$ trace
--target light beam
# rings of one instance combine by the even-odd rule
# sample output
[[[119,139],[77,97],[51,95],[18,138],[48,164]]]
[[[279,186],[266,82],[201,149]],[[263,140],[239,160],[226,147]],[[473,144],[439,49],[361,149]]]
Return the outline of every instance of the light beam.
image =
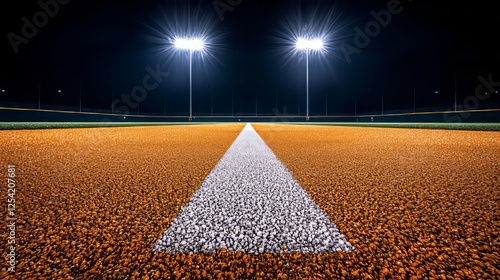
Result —
[[[323,49],[324,48],[324,44],[323,40],[319,39],[312,39],[299,38],[296,42],[296,48],[299,50],[316,50],[318,51]]]
[[[185,50],[196,51],[200,51],[204,49],[205,45],[204,41],[202,39],[198,38],[194,38],[188,39],[184,38],[180,38],[175,40],[174,45],[176,49]]]

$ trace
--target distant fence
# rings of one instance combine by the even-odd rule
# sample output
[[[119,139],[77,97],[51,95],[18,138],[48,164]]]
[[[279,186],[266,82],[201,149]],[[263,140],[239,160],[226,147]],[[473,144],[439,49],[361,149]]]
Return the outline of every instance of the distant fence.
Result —
[[[45,106],[40,109],[28,106],[24,107],[13,107],[0,104],[0,122],[120,122],[132,122],[136,121],[147,122],[174,122],[187,121],[187,116],[152,115],[144,114],[113,114],[108,111],[102,110],[91,110],[82,108],[82,111],[69,107],[65,107]],[[388,111],[381,115],[381,112],[367,113],[355,115],[320,116],[312,115],[308,121],[321,122],[435,122],[439,123],[448,122],[500,122],[500,106],[495,108],[493,105],[491,108],[484,108],[476,110],[467,110],[457,111],[443,110],[443,108],[421,108],[415,112]],[[232,116],[227,114],[225,115],[214,115],[208,114],[195,116],[193,121],[199,122],[301,122],[306,121],[305,116],[301,116],[286,114],[280,114],[277,110],[275,115],[265,115],[245,114]]]

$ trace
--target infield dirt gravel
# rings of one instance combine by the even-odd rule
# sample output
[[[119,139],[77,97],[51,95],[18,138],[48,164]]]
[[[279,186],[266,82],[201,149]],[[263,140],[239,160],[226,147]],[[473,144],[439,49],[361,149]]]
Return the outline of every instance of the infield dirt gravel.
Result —
[[[340,274],[349,278],[384,278],[390,275],[394,278],[475,279],[500,279],[500,132],[433,130],[281,125],[254,125],[256,130],[304,188],[357,250],[334,265],[341,266]]]
[[[199,254],[153,254],[152,246],[191,197],[243,128],[243,124],[227,125],[0,131],[1,142],[0,160],[6,177],[8,164],[16,164],[18,184],[16,190],[17,214],[16,243],[17,272],[14,276],[6,271],[7,263],[3,262],[0,278],[25,279],[181,279],[239,279],[258,278],[281,279],[313,278],[330,279],[345,278],[386,279],[495,279],[500,277],[500,132],[488,132],[280,125],[256,124],[254,128],[356,250],[349,253],[341,252],[325,254],[251,254],[221,250],[211,255]],[[7,245],[0,245],[0,255],[7,256]],[[5,225],[0,237],[5,241],[8,233]]]

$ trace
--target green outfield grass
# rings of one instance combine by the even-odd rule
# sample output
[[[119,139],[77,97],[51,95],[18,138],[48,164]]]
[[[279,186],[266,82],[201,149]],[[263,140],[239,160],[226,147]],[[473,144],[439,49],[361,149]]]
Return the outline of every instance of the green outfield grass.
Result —
[[[86,128],[109,127],[120,127],[143,126],[154,126],[177,125],[191,125],[195,123],[181,122],[0,122],[0,130],[8,130],[31,129],[45,129],[68,128]]]
[[[307,124],[318,125],[343,126],[375,127],[402,128],[434,129],[467,130],[495,131],[500,131],[500,123],[390,123],[368,122],[336,122],[328,123],[315,122]]]

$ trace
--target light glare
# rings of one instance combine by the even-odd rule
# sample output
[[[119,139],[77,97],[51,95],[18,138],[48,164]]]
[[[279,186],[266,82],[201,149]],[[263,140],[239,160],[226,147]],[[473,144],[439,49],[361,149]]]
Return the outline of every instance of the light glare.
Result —
[[[310,40],[301,38],[297,40],[296,44],[296,48],[300,50],[322,50],[324,45],[322,40],[320,39],[316,39]]]
[[[194,51],[199,50],[203,50],[204,48],[204,43],[202,39],[198,39],[194,38],[196,39],[176,39],[174,44],[176,49],[189,50]]]

